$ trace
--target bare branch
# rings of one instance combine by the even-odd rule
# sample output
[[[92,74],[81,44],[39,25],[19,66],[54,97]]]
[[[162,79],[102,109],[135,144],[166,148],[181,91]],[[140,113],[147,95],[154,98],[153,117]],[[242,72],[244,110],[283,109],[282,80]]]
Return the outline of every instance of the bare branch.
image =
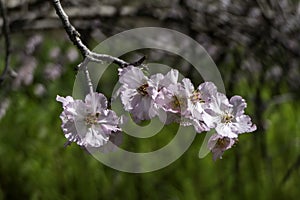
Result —
[[[3,19],[3,22],[2,31],[4,35],[5,45],[5,54],[4,69],[1,75],[0,76],[0,82],[1,84],[4,80],[7,73],[9,69],[10,61],[10,42],[9,29],[9,25],[8,23],[6,10],[4,5],[3,0],[0,0],[0,7],[1,15]]]
[[[96,62],[104,62],[102,61],[112,62],[120,66],[120,67],[124,67],[129,65],[130,64],[118,58],[108,55],[104,54],[100,54],[93,52],[84,44],[80,38],[80,35],[73,25],[70,22],[68,16],[63,9],[61,5],[60,0],[52,0],[52,3],[55,9],[57,14],[61,20],[63,24],[64,28],[67,33],[69,37],[69,38],[73,43],[80,51],[83,57],[91,61]]]
[[[85,75],[86,77],[86,81],[87,79],[90,94],[94,93],[93,92],[93,86],[90,76],[87,66],[88,64],[88,60],[85,59],[80,65],[79,68],[84,70]]]

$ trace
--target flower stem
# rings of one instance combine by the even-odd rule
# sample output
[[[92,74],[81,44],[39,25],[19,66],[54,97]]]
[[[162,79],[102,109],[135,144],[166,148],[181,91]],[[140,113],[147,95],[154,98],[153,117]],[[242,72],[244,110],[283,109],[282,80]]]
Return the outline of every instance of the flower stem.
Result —
[[[88,61],[90,60],[86,59],[79,65],[79,69],[85,70],[84,71],[85,76],[89,89],[89,93],[92,94],[94,92],[93,85],[91,80],[89,71],[88,70]]]

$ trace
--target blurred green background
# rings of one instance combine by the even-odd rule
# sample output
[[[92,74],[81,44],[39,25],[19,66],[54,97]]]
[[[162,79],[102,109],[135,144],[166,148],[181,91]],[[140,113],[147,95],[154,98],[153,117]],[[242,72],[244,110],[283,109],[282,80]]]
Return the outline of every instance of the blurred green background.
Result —
[[[1,103],[9,101],[9,106],[0,121],[0,199],[147,199],[193,200],[198,199],[298,199],[300,195],[300,121],[299,76],[295,78],[299,73],[299,57],[287,51],[284,46],[254,37],[255,47],[237,44],[229,46],[216,42],[223,50],[220,57],[213,57],[222,75],[228,97],[237,94],[243,96],[248,103],[247,114],[251,116],[258,129],[252,133],[240,135],[238,145],[224,153],[223,159],[213,162],[211,154],[200,160],[197,156],[205,135],[199,134],[185,154],[169,166],[154,172],[139,174],[124,173],[105,166],[75,144],[64,148],[66,140],[60,127],[61,123],[59,116],[62,110],[61,104],[55,101],[56,95],[66,96],[71,95],[76,74],[75,67],[81,62],[81,57],[68,39],[63,31],[48,31],[38,33],[30,31],[25,33],[14,33],[13,40],[12,68],[19,74],[16,78],[9,78],[1,85],[0,96]],[[123,57],[130,62],[143,55],[147,56],[146,62],[162,62],[176,67],[186,76],[192,79],[195,84],[202,82],[197,78],[191,66],[175,56],[149,50],[144,50]],[[128,137],[122,147],[138,152],[155,149],[168,143],[174,136],[175,125],[170,125],[157,135],[147,139],[135,139],[133,143]],[[117,79],[117,66],[112,65],[102,78],[98,90],[109,96]],[[105,38],[102,34],[88,39],[90,32],[81,30],[85,41],[92,47]],[[189,32],[176,26],[174,27],[196,39],[195,31]],[[114,28],[115,32],[128,28],[120,23],[120,29]],[[174,28],[172,22],[165,27]],[[5,53],[1,50],[1,63]],[[3,40],[1,40],[1,49],[3,49]],[[249,38],[253,35],[244,34]],[[254,61],[248,58],[255,57]],[[295,60],[294,64],[288,63]]]
[[[67,52],[72,46],[65,40],[54,42],[52,38],[45,38],[35,53],[35,58],[39,61],[32,85],[10,92],[10,106],[5,115],[0,122],[0,155],[1,159],[0,170],[0,199],[190,199],[286,199],[296,199],[299,194],[299,160],[300,140],[299,129],[300,119],[299,115],[300,111],[299,101],[291,98],[281,103],[272,105],[262,113],[256,114],[257,106],[253,100],[255,92],[260,89],[260,94],[263,100],[269,100],[273,98],[268,83],[259,86],[243,77],[231,87],[228,93],[242,95],[248,102],[247,114],[254,117],[253,121],[258,125],[258,131],[240,136],[238,145],[224,153],[223,159],[213,163],[211,153],[203,159],[198,159],[198,152],[205,136],[201,134],[197,135],[192,145],[182,157],[168,167],[154,172],[142,174],[133,174],[120,172],[105,166],[74,144],[66,148],[62,147],[66,141],[60,128],[61,122],[58,116],[62,110],[60,103],[56,102],[55,98],[57,94],[65,96],[71,95],[76,73],[73,69],[80,60],[79,59],[64,65],[65,72],[57,79],[53,81],[43,79],[43,71],[47,62],[54,62],[48,56],[54,47],[62,48],[61,56],[66,56]],[[166,144],[173,136],[172,127],[152,138],[149,143],[146,139],[135,140],[135,144],[129,142],[122,147],[141,153],[144,149],[153,149]],[[110,70],[102,77],[99,90],[109,95],[113,84],[116,80],[116,66],[112,66]],[[45,92],[41,94],[36,94],[35,89],[37,84],[44,84]],[[288,89],[281,85],[282,92],[288,92]],[[227,70],[233,66],[226,66]],[[226,69],[221,66],[220,70]]]

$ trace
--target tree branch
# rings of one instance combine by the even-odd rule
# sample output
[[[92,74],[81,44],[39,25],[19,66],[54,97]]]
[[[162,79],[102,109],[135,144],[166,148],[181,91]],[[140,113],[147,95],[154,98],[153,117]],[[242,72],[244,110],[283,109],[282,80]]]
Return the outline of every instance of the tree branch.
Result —
[[[0,7],[1,15],[3,19],[3,22],[2,31],[4,35],[5,45],[5,54],[4,69],[1,75],[0,76],[0,82],[1,84],[4,80],[7,73],[9,69],[10,61],[10,40],[9,31],[9,27],[8,23],[6,10],[4,5],[3,0],[0,0]]]
[[[62,22],[63,26],[69,37],[69,38],[73,43],[80,51],[83,57],[91,61],[96,62],[104,62],[102,61],[112,62],[120,66],[121,67],[125,67],[129,65],[131,65],[130,64],[118,58],[105,54],[100,54],[93,52],[84,44],[80,38],[80,35],[73,25],[70,22],[68,16],[63,9],[61,5],[60,0],[52,0],[52,3],[56,11],[56,13],[59,17]]]

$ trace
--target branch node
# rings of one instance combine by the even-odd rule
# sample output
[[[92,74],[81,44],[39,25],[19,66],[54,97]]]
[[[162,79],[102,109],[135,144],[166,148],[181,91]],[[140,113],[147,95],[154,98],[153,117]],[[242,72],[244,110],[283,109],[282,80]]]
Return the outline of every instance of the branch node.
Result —
[[[63,26],[69,37],[69,38],[78,49],[81,53],[85,60],[87,57],[89,61],[96,62],[103,62],[103,61],[115,63],[121,67],[127,66],[130,64],[118,58],[108,55],[104,54],[100,54],[92,52],[82,41],[80,38],[80,34],[70,22],[68,16],[63,9],[61,5],[60,0],[52,0],[52,3],[56,11],[56,13],[62,22]],[[80,68],[80,66],[77,67]]]

